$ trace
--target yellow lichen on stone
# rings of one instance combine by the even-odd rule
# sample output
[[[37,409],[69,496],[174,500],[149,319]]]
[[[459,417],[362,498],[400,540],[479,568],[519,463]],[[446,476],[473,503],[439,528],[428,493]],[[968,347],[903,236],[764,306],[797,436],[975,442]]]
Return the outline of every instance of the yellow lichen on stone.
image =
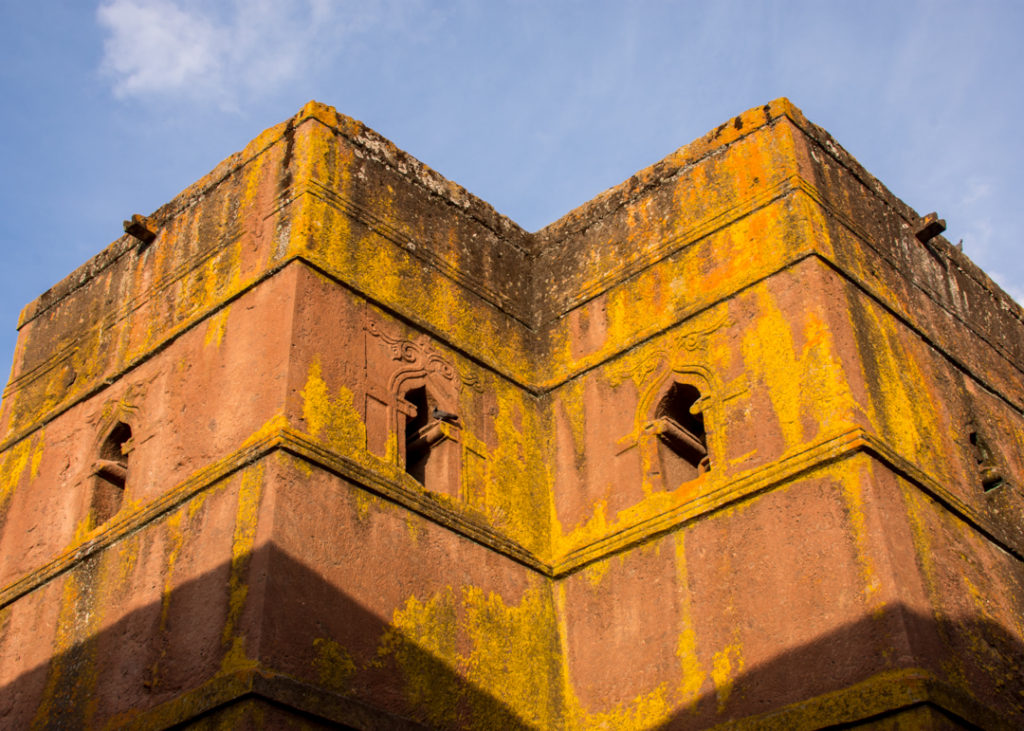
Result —
[[[38,475],[45,445],[44,429],[39,429],[30,436],[19,441],[0,455],[0,514],[1,516],[15,489],[19,486],[27,473],[30,480],[35,479]]]
[[[831,328],[817,309],[809,308],[803,313],[802,343],[800,358],[803,365],[800,380],[800,385],[804,398],[814,404],[813,410],[808,408],[817,424],[817,434],[808,435],[811,439],[819,434],[833,432],[849,422],[860,409],[849,388],[849,379],[836,355],[836,348]]]
[[[718,713],[723,712],[730,696],[736,679],[743,670],[745,663],[742,651],[742,646],[738,643],[734,643],[715,653],[713,657],[711,674],[715,689]]]
[[[183,546],[184,534],[182,527],[183,513],[179,510],[169,516],[165,522],[165,527],[167,535],[167,546],[165,553],[164,569],[162,573],[163,587],[161,594],[161,603],[157,633],[160,638],[166,637],[167,629],[167,624],[172,596],[174,592],[174,569]],[[160,684],[161,663],[166,655],[168,644],[161,641],[159,655],[155,658],[149,669],[148,683],[151,688],[155,688]]]
[[[103,575],[106,558],[94,557],[64,575],[55,635],[52,646],[52,659],[47,673],[45,689],[31,724],[31,729],[47,729],[59,725],[86,728],[96,708],[95,686],[98,680],[96,662],[97,648],[95,643],[87,642],[102,624],[103,596],[99,580]]]
[[[554,610],[549,589],[540,582],[523,593],[518,603],[509,604],[499,595],[470,586],[463,590],[463,602],[466,614],[467,632],[472,648],[466,662],[467,678],[493,698],[500,698],[525,725],[534,728],[554,728],[560,701],[554,680],[558,675],[560,661]],[[503,714],[494,711],[491,703],[478,696],[472,704],[479,728],[497,728]]]
[[[265,467],[263,463],[258,463],[244,469],[238,484],[237,509],[232,543],[230,572],[227,590],[227,615],[221,637],[225,650],[220,672],[226,673],[253,666],[254,661],[249,659],[245,650],[245,638],[241,626],[241,621],[249,591],[248,570],[255,544],[256,530],[265,477]]]
[[[743,333],[742,350],[747,371],[752,382],[758,382],[770,397],[774,414],[780,427],[786,448],[791,449],[800,445],[804,437],[802,425],[802,405],[804,401],[801,391],[800,379],[793,377],[801,372],[801,364],[795,351],[790,321],[777,306],[764,284],[756,288],[757,316],[749,328]]]
[[[692,616],[693,601],[689,587],[689,578],[685,545],[685,532],[680,531],[674,535],[677,586],[680,594],[680,623],[676,654],[680,662],[681,670],[681,680],[679,690],[680,706],[686,710],[695,710],[706,675],[697,654],[697,639]]]
[[[854,463],[847,462],[838,466],[833,465],[823,469],[821,474],[831,475],[832,479],[838,482],[841,497],[843,501],[862,582],[862,596],[866,604],[871,607],[874,616],[879,617],[884,610],[884,600],[880,595],[882,584],[874,563],[870,531],[868,526],[862,485],[871,484],[870,465],[866,464],[863,459],[859,459]]]
[[[207,320],[207,326],[204,338],[204,346],[214,345],[215,347],[219,347],[223,339],[226,332],[228,319],[230,312],[230,306],[225,306]]]
[[[309,368],[306,382],[301,394],[303,401],[303,417],[310,435],[321,439],[332,449],[344,455],[362,455],[366,442],[365,425],[359,412],[355,407],[352,392],[344,386],[339,387],[336,398],[332,398],[327,385],[323,378],[319,358],[315,358]]]
[[[287,417],[281,413],[277,413],[271,417],[256,431],[252,434],[243,442],[242,447],[248,447],[275,436],[288,429],[289,425]]]
[[[436,725],[449,724],[458,716],[469,729],[513,728],[556,728],[560,703],[557,681],[560,663],[554,610],[548,590],[540,584],[527,589],[516,603],[507,603],[502,597],[470,585],[458,591],[448,587],[423,602],[413,596],[393,615],[392,626],[383,636],[379,651],[381,658],[393,657],[404,675],[406,699],[423,720]]]
[[[661,683],[654,689],[638,696],[628,703],[621,703],[608,710],[595,712],[584,709],[574,694],[569,696],[569,706],[566,714],[568,727],[574,731],[600,731],[612,729],[619,731],[649,731],[657,728],[667,722],[671,717],[672,707],[668,699],[668,683]]]
[[[541,557],[546,557],[550,550],[550,528],[548,518],[552,513],[552,478],[548,456],[549,425],[532,398],[516,388],[503,384],[497,388],[498,411],[494,419],[498,447],[489,454],[487,483],[486,509],[493,523],[511,538]]]
[[[395,611],[390,627],[385,631],[378,646],[378,656],[382,659],[393,657],[402,673],[406,700],[423,720],[434,725],[450,725],[456,716],[465,686],[459,677],[461,661],[457,646],[456,595],[450,587],[422,602],[414,596],[409,598],[403,607]]]
[[[586,425],[584,401],[584,383],[582,379],[578,378],[570,381],[558,391],[555,403],[561,406],[565,414],[565,419],[570,429],[573,442],[575,460],[577,465],[582,465],[585,457],[585,445]]]
[[[921,365],[922,359],[908,348],[917,338],[908,340],[899,323],[870,304],[866,304],[850,299],[855,327],[859,327],[865,372],[864,377],[869,389],[868,414],[877,433],[902,455],[918,463],[925,469],[945,463],[948,459],[945,447],[946,441],[940,432],[933,405],[940,401],[932,391],[932,380]]]
[[[612,559],[607,559],[595,562],[586,566],[583,573],[591,587],[595,589],[599,588],[602,580],[610,567]]]
[[[351,653],[334,640],[330,638],[316,638],[313,643],[315,655],[314,663],[320,682],[327,688],[335,692],[344,693],[348,690],[350,680],[356,672],[357,668]]]

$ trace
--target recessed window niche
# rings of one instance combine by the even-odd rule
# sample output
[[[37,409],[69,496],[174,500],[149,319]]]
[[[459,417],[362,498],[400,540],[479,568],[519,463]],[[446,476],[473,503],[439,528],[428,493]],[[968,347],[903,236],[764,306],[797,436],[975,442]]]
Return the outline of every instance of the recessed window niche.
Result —
[[[665,489],[674,489],[680,485],[696,478],[710,469],[710,465],[703,414],[694,408],[701,399],[700,391],[694,386],[684,383],[674,383],[656,407],[654,418],[647,426],[647,431],[657,437],[657,450]]]
[[[129,425],[118,421],[100,447],[98,459],[93,464],[93,486],[90,504],[90,513],[91,523],[94,527],[107,522],[120,510],[129,476],[129,457],[132,445],[132,431]]]
[[[414,413],[407,414],[404,429],[405,471],[428,490],[458,497],[460,489],[460,462],[459,421],[457,416],[439,407],[437,401],[424,385],[407,390],[402,398]]]

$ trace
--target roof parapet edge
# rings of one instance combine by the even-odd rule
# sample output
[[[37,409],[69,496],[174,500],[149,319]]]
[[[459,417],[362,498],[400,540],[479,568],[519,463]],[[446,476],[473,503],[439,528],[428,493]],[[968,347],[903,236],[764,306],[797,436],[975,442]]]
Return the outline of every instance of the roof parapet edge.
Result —
[[[331,106],[312,100],[289,119],[268,128],[247,143],[243,149],[227,156],[208,173],[188,186],[149,215],[162,226],[194,205],[212,189],[264,151],[282,139],[289,125],[295,127],[309,120],[315,120],[357,145],[375,159],[478,221],[510,245],[528,253],[530,234],[508,217],[501,214],[485,201],[426,165],[360,121],[339,112]],[[135,247],[137,242],[127,234],[121,236],[23,307],[18,319],[18,330],[56,305]]]

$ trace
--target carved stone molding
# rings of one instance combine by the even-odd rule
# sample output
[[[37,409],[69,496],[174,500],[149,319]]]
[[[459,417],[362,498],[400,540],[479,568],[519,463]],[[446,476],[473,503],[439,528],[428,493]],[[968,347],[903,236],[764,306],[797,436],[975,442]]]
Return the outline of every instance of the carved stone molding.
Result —
[[[398,373],[406,373],[409,369],[421,370],[427,373],[435,373],[446,380],[462,384],[478,392],[482,392],[483,388],[479,375],[472,372],[461,372],[448,360],[438,353],[427,335],[421,335],[411,340],[388,335],[374,322],[370,321],[364,325],[364,329],[372,336],[379,339],[394,360],[406,363],[410,367],[402,368]]]

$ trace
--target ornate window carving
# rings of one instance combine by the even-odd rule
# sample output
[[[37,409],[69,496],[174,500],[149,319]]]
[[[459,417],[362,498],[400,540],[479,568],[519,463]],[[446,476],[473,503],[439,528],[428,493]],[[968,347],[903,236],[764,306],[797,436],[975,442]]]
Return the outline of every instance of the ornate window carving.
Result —
[[[388,336],[373,322],[364,325],[369,335],[378,340],[392,360],[400,363],[388,378],[384,387],[369,395],[367,414],[368,450],[379,455],[396,454],[398,466],[429,491],[462,500],[462,454],[461,421],[455,412],[461,389],[466,386],[478,391],[482,389],[476,376],[462,374],[436,350],[427,336],[420,335],[411,340]],[[384,446],[388,443],[396,443],[397,449],[390,453]]]

